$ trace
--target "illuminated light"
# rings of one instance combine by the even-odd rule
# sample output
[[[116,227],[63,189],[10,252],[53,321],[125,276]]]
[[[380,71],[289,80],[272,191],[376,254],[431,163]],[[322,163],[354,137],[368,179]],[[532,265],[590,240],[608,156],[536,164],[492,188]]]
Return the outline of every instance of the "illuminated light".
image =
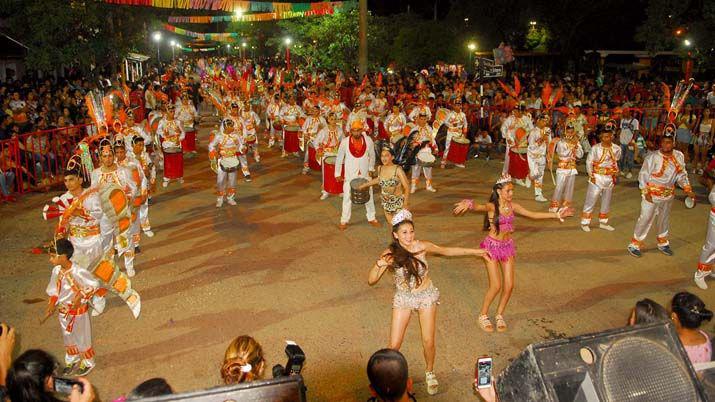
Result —
[[[153,40],[156,42],[160,42],[162,36],[160,32],[154,32],[152,36]]]

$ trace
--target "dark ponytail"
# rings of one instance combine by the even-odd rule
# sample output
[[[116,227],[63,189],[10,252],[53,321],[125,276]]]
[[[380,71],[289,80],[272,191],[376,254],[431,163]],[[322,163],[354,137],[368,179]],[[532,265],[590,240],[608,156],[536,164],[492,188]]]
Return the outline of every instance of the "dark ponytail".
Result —
[[[484,217],[484,221],[483,230],[488,231],[491,227],[492,222],[495,228],[498,235],[500,231],[499,218],[500,214],[499,199],[499,195],[498,191],[504,187],[504,184],[498,183],[493,186],[493,189],[488,202],[489,203],[494,205],[494,215],[492,220],[490,221],[488,212]]]
[[[672,302],[671,309],[677,316],[681,324],[684,328],[695,329],[700,327],[703,321],[710,321],[713,316],[713,312],[705,308],[704,302],[697,296],[688,292],[680,292],[673,297]]]
[[[415,255],[403,247],[396,238],[393,237],[393,240],[389,247],[389,252],[387,255],[391,257],[392,261],[388,268],[393,271],[399,268],[404,268],[407,272],[407,281],[410,282],[414,277],[416,286],[417,287],[421,286],[422,280],[419,274],[420,270],[425,267],[425,263],[421,260],[415,257]],[[400,227],[406,224],[414,225],[411,220],[405,220],[392,227],[392,232],[396,234]]]

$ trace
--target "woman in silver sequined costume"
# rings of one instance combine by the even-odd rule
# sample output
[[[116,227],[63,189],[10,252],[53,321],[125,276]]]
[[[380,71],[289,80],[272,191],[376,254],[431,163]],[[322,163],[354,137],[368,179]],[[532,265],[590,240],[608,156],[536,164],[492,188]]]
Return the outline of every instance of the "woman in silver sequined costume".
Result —
[[[429,275],[429,266],[426,260],[427,253],[448,256],[462,256],[469,255],[481,257],[488,257],[486,250],[471,248],[441,247],[430,242],[416,240],[411,212],[403,209],[397,212],[391,221],[392,227],[393,241],[370,270],[368,280],[369,285],[375,285],[388,269],[393,272],[396,291],[393,300],[392,320],[390,334],[389,348],[399,350],[413,310],[418,313],[426,366],[426,375],[427,391],[431,396],[437,392],[438,383],[433,371],[435,355],[435,328],[436,308],[439,301],[439,291],[433,284]]]
[[[361,190],[377,184],[381,187],[381,197],[383,209],[387,223],[390,224],[395,213],[400,210],[408,208],[409,194],[409,182],[402,168],[398,165],[394,164],[394,152],[389,146],[385,146],[381,150],[380,154],[381,166],[378,167],[378,175],[368,182],[360,186]]]

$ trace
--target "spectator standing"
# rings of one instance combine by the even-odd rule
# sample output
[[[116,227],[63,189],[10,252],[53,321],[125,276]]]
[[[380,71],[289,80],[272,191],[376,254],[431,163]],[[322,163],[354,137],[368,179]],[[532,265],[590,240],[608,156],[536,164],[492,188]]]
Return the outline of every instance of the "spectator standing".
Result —
[[[636,136],[640,128],[638,120],[631,116],[631,112],[627,107],[623,111],[623,116],[620,120],[620,127],[619,138],[622,154],[619,166],[620,174],[628,179],[632,178],[632,171],[634,163],[634,158],[636,146],[635,141],[637,137]]]

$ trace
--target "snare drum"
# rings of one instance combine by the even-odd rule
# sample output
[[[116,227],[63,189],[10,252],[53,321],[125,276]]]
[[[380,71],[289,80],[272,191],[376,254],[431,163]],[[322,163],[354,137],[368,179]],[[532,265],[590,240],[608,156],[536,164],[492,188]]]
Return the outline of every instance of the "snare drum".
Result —
[[[182,148],[178,147],[171,147],[163,149],[164,161],[164,178],[169,179],[179,179],[183,177],[183,171],[184,165]]]
[[[435,156],[432,153],[431,148],[427,147],[423,147],[417,154],[416,159],[418,165],[422,167],[433,167],[436,160]]]
[[[299,140],[300,142],[299,135],[300,130],[299,126],[290,126],[286,125],[284,129],[284,151],[288,153],[296,153],[300,151]]]
[[[185,138],[181,142],[181,147],[183,152],[187,153],[192,152],[196,152],[196,130],[192,127],[185,127]]]
[[[363,178],[354,178],[350,183],[350,194],[351,202],[355,204],[365,204],[370,200],[370,195],[369,188],[362,190],[357,189],[362,185],[368,182],[368,180]]]
[[[248,136],[247,134],[244,140],[244,141],[247,146],[255,144],[257,140],[257,136],[254,134],[249,134]]]
[[[323,190],[331,194],[341,194],[343,191],[343,180],[338,181],[338,179],[334,177],[335,171],[335,167],[336,157],[334,156],[324,157],[322,166],[323,170]],[[341,167],[343,173],[344,171],[344,167]]]
[[[317,160],[316,154],[316,150],[311,143],[308,148],[308,162],[310,169],[316,171],[320,171],[321,169],[320,165]]]
[[[466,162],[470,144],[468,139],[463,137],[456,137],[452,138],[449,151],[447,158],[450,162],[461,165]]]
[[[233,157],[229,157],[221,158],[219,162],[220,167],[223,171],[228,173],[237,171],[239,165],[239,161],[237,157],[235,156],[231,156]]]

